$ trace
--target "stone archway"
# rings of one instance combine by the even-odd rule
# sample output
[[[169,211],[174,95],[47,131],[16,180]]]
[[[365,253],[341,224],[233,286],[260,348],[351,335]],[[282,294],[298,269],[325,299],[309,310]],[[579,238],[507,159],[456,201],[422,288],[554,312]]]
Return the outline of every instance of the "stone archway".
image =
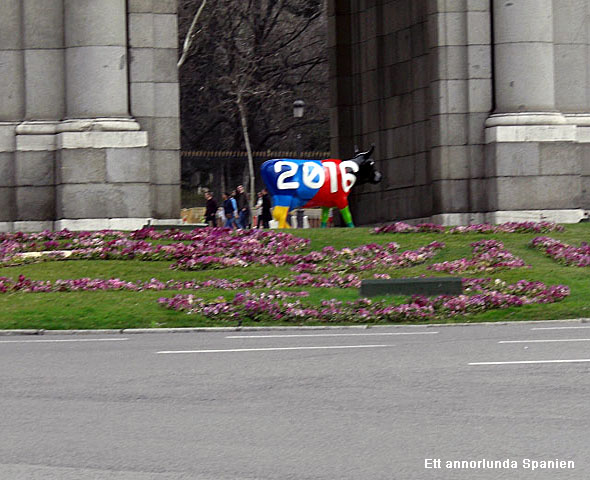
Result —
[[[0,230],[138,228],[151,219],[178,218],[180,205],[179,120],[178,106],[176,1],[118,0],[4,0],[0,5],[0,96],[3,100],[0,112]]]

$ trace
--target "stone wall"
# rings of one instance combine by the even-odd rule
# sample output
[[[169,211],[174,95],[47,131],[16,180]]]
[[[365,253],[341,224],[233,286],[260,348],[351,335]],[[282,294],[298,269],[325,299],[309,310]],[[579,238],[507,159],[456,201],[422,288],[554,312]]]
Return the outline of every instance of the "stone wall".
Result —
[[[496,107],[486,122],[486,144],[487,208],[490,217],[498,221],[510,219],[549,219],[568,222],[578,221],[586,215],[584,209],[588,206],[584,190],[584,157],[588,140],[587,136],[589,115],[588,92],[590,85],[587,73],[588,61],[588,4],[583,0],[520,0],[516,2],[493,2],[493,17],[495,60],[494,78]]]
[[[394,0],[386,2],[359,2],[337,1],[329,3],[329,12],[331,75],[331,149],[337,157],[348,158],[353,155],[355,145],[366,150],[370,144],[375,144],[377,164],[384,175],[383,183],[376,186],[357,186],[353,191],[351,206],[356,223],[371,223],[397,217],[401,211],[406,216],[420,217],[431,213],[433,192],[427,172],[428,105],[430,96],[429,52],[426,40],[428,30],[426,0]]]
[[[180,125],[178,73],[176,68],[178,39],[177,22],[177,0],[129,0],[129,42],[131,111],[143,130],[147,131],[151,153],[150,158],[150,173],[152,213],[153,218],[175,218],[179,216],[180,206],[179,188],[180,182]]]
[[[588,65],[590,61],[590,7],[585,0],[452,0],[440,1],[418,0],[329,0],[330,35],[332,150],[336,156],[349,157],[356,145],[362,148],[373,142],[376,146],[376,159],[386,178],[380,185],[355,187],[351,200],[357,223],[371,223],[403,219],[426,220],[449,224],[524,219],[578,221],[590,204],[586,193],[590,188],[590,82]]]
[[[176,1],[100,0],[7,0],[0,3],[0,149],[0,230],[136,228],[152,218],[178,218],[180,206],[178,92],[176,61]]]

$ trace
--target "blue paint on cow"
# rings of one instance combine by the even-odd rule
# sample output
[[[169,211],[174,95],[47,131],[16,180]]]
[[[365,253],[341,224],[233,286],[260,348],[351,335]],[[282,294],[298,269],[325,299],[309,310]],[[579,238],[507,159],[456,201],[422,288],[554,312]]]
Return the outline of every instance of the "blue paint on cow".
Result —
[[[307,163],[317,164],[323,172],[322,160],[276,159],[272,159],[263,163],[261,167],[261,172],[262,178],[272,198],[275,205],[287,207],[291,210],[299,208],[306,204],[319,192],[320,188],[313,188],[304,182],[303,175],[303,165]]]

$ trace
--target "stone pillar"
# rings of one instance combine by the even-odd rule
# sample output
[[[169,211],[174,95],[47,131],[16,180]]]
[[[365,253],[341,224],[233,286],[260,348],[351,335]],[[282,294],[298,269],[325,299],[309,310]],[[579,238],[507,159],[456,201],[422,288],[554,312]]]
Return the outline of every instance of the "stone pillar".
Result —
[[[129,17],[129,31],[130,81],[129,85],[131,114],[148,133],[150,141],[151,158],[152,214],[153,219],[167,219],[178,218],[180,210],[180,123],[179,90],[177,62],[178,57],[177,4],[176,0],[161,0],[157,1],[131,0],[128,5]]]
[[[517,0],[513,1],[495,0],[493,9],[495,43],[495,88],[497,113],[544,112],[555,112],[554,75],[554,58],[552,0]]]
[[[151,217],[150,162],[147,131],[140,131],[140,125],[130,116],[128,90],[127,25],[126,0],[64,0],[66,116],[57,129],[56,194],[56,215],[55,228],[86,229],[118,228],[127,229],[140,228]]]
[[[64,63],[63,40],[64,36],[63,21],[63,0],[22,0],[24,23],[24,54],[25,68],[26,108],[25,119],[36,121],[42,120],[59,121],[63,118],[65,111],[64,88]]]
[[[12,231],[15,217],[16,207],[14,181],[14,160],[16,147],[15,136],[16,127],[24,117],[24,73],[22,31],[22,9],[21,0],[3,0],[0,6],[0,146],[0,231]]]
[[[553,6],[553,0],[493,0],[494,47],[495,57],[494,74],[496,111],[486,122],[486,169],[488,200],[488,220],[494,222],[517,220],[547,220],[569,222],[579,221],[584,215],[580,207],[581,190],[579,149],[576,143],[576,126],[569,124],[565,116],[556,109]]]
[[[21,0],[3,0],[0,18],[0,62],[2,73],[0,84],[0,97],[1,101],[0,116],[0,122],[20,121],[24,115],[24,85],[22,27],[22,11]]]
[[[15,228],[23,230],[52,229],[55,207],[55,169],[56,129],[65,112],[64,88],[63,15],[63,0],[22,0],[24,57],[25,119],[17,128],[15,164],[15,174],[17,215]]]
[[[581,207],[590,212],[590,71],[589,67],[590,51],[590,6],[588,0],[561,0],[554,5],[555,59],[556,105],[564,114],[570,124],[577,125],[577,140],[579,145],[581,162],[582,201]]]
[[[491,18],[490,3],[482,2],[429,2],[429,32],[434,33],[429,38],[430,90],[428,98],[429,126],[430,137],[426,140],[430,153],[428,160],[428,176],[432,183],[433,195],[432,222],[447,224],[465,224],[481,222],[484,208],[482,182],[484,163],[484,125],[492,108],[491,49]]]
[[[129,117],[127,88],[126,27],[126,0],[65,0],[64,8],[66,61],[67,107],[67,118],[77,118]]]

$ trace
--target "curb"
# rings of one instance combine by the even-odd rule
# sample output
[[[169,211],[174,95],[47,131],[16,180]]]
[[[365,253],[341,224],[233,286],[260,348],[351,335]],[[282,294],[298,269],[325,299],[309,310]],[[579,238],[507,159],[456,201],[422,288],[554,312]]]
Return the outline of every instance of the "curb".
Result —
[[[436,328],[470,326],[489,326],[557,323],[590,323],[590,318],[579,318],[577,319],[549,320],[539,320],[466,323],[427,324],[423,325],[413,324],[380,325],[326,326],[264,326],[258,327],[254,326],[240,327],[194,327],[170,328],[105,329],[56,330],[40,329],[26,329],[0,330],[0,336],[49,335],[113,335],[122,334],[126,335],[135,334],[159,334],[182,333],[205,333],[247,331],[289,331],[340,330],[344,329],[359,330],[381,328]]]

